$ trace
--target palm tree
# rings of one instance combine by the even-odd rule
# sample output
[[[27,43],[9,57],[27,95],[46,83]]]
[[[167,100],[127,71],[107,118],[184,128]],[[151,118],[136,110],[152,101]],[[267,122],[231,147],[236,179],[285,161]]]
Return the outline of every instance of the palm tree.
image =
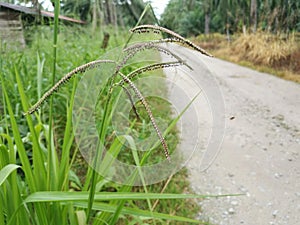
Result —
[[[255,33],[257,29],[257,0],[251,0],[250,15],[250,22],[252,27],[252,31]]]
[[[211,12],[213,9],[213,0],[204,0],[202,4],[203,4],[203,8],[205,16],[205,25],[204,32],[206,35],[210,33],[210,26]]]

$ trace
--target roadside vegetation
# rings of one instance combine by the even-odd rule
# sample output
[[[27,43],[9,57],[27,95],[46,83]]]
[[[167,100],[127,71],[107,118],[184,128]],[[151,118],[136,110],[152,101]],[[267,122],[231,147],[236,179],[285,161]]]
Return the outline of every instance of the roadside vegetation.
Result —
[[[194,223],[199,221],[183,218],[194,218],[199,209],[193,199],[186,200],[182,194],[192,194],[187,179],[187,171],[183,170],[170,180],[146,187],[136,187],[124,186],[109,182],[100,176],[93,178],[93,170],[82,157],[76,146],[72,132],[72,108],[76,84],[79,78],[74,78],[54,95],[52,108],[53,112],[52,130],[49,134],[49,123],[50,101],[42,106],[36,114],[24,117],[22,113],[26,111],[44,92],[52,86],[51,68],[53,64],[51,32],[50,27],[40,27],[38,31],[34,32],[35,37],[33,42],[22,53],[5,51],[1,55],[1,65],[0,70],[2,86],[0,136],[1,155],[0,159],[1,205],[2,218],[0,218],[0,224],[85,224],[89,216],[84,209],[88,208],[89,202],[94,201],[90,214],[89,223],[96,224],[143,224],[165,224],[165,221],[180,220],[177,224]],[[57,63],[57,75],[65,74],[80,65],[98,58],[106,51],[118,44],[124,43],[123,37],[127,35],[127,31],[118,31],[124,34],[112,39],[107,50],[101,49],[103,35],[91,37],[89,28],[76,30],[68,27],[61,27],[58,44]],[[168,108],[164,109],[160,106],[157,110],[153,107],[153,114],[165,116]],[[89,199],[89,191],[92,185],[97,185],[94,200]],[[110,144],[113,151],[121,151],[120,144],[115,141]],[[160,200],[159,193],[173,193],[167,200]],[[132,155],[128,154],[123,160],[128,162],[132,161]],[[153,151],[158,155],[164,157],[161,149]],[[176,133],[172,133],[169,138],[176,140]],[[124,156],[127,150],[123,149],[120,155]],[[139,194],[134,198],[129,196],[134,193]],[[149,197],[151,193],[155,193],[157,197]],[[110,198],[108,193],[113,193]]]
[[[300,83],[300,66],[299,62],[300,50],[300,37],[298,33],[294,33],[286,37],[280,35],[276,35],[264,32],[257,32],[254,34],[236,34],[231,37],[232,41],[228,42],[225,35],[218,34],[202,35],[191,38],[191,40],[211,52],[216,57],[226,60],[264,72],[275,75],[284,79]]]
[[[38,111],[32,110],[30,114],[24,115],[36,101],[64,75],[79,66],[100,58],[104,53],[117,46],[125,44],[129,37],[127,29],[117,29],[107,26],[104,32],[89,26],[85,28],[58,25],[57,10],[54,24],[50,26],[37,26],[29,31],[30,44],[21,51],[2,48],[0,59],[1,96],[0,105],[0,212],[0,224],[136,224],[198,224],[202,222],[194,219],[200,209],[193,199],[206,197],[191,193],[187,179],[187,171],[183,170],[165,181],[149,186],[134,187],[130,185],[123,185],[108,181],[93,170],[80,155],[78,147],[75,143],[73,131],[72,112],[76,88],[80,75],[75,76],[61,87],[57,93],[49,96],[48,102],[44,102]],[[100,136],[107,145],[108,151],[116,156],[123,150],[123,142],[119,139],[111,140],[109,122],[111,118],[109,113],[113,108],[113,95],[111,101],[107,101],[104,108],[98,116],[102,119],[100,125]],[[165,117],[169,108],[151,107],[153,114]],[[105,31],[111,35],[107,48],[102,48]],[[107,100],[110,86],[100,94],[99,102]],[[102,172],[110,172],[109,168],[110,162],[105,160]],[[163,157],[163,148],[159,147],[152,152]],[[172,144],[176,138],[176,130],[169,135]],[[143,154],[140,163],[146,163],[149,155]],[[133,67],[125,67],[126,72],[133,71]],[[131,161],[133,155],[129,155],[124,160]],[[170,152],[177,146],[171,144]],[[128,177],[129,182],[134,181],[134,177]]]
[[[171,0],[159,22],[155,17],[152,9],[141,0],[133,1],[99,1],[56,0],[52,2],[55,6],[55,19],[48,25],[39,24],[31,25],[26,24],[26,31],[27,46],[22,50],[1,45],[0,70],[0,225],[15,224],[169,224],[198,224],[202,222],[194,219],[200,210],[194,199],[208,197],[193,194],[189,187],[187,170],[182,170],[167,180],[150,186],[144,184],[140,187],[113,183],[96,173],[80,154],[79,149],[74,140],[72,117],[76,88],[81,75],[87,68],[93,70],[86,64],[98,59],[115,47],[124,45],[130,38],[128,30],[138,24],[160,24],[184,36],[190,37],[201,46],[210,50],[217,56],[254,67],[267,68],[265,72],[277,73],[284,78],[299,81],[299,44],[300,20],[299,16],[300,2],[295,0],[286,2],[273,0],[260,1],[256,0],[245,1],[241,5],[238,1],[184,0]],[[151,114],[166,117],[170,107],[147,99],[153,106],[150,113],[142,97],[140,97],[141,105],[135,109],[141,112],[141,118],[134,119],[131,127],[145,136],[141,128],[144,124],[153,126],[158,134],[158,146],[153,147],[155,154],[135,154],[123,148],[123,139],[112,140],[111,113],[114,108],[114,100],[119,96],[109,93],[114,83],[108,84],[99,97],[99,105],[105,105],[96,116],[99,120],[98,129],[102,141],[107,144],[107,150],[117,158],[120,152],[126,153],[120,158],[131,163],[151,163],[168,155],[176,146],[176,129],[171,129],[175,122],[171,121],[166,141],[171,143],[168,150],[164,145],[164,141],[155,127]],[[121,73],[128,74],[143,65],[121,66],[117,71],[120,76],[118,82],[130,84],[125,89],[132,88],[133,94],[140,96],[131,80],[127,80]],[[58,20],[59,13],[88,22],[85,27],[61,25]],[[57,83],[56,82],[75,68],[80,68],[72,74],[72,79],[66,78],[44,100],[42,95]],[[108,159],[101,167],[102,175],[110,172],[110,163]],[[149,26],[136,29],[141,33],[149,33]],[[37,1],[32,1],[32,6],[38,9],[42,7]],[[128,177],[129,184],[139,175],[137,170],[133,177]],[[42,99],[36,107],[30,108],[38,99]],[[189,46],[197,50],[201,50],[188,41]],[[132,112],[132,118],[138,117],[136,113]],[[10,0],[10,4],[18,2]],[[127,56],[134,53],[129,51]],[[159,76],[164,76],[160,71]]]
[[[226,0],[222,1],[200,0],[189,0],[185,1],[171,0],[168,5],[162,16],[161,21],[162,25],[190,38],[198,44],[209,51],[215,56],[227,60],[265,72],[270,73],[289,80],[300,82],[299,56],[300,52],[300,2],[296,0],[287,1],[271,0],[254,0],[248,1]]]

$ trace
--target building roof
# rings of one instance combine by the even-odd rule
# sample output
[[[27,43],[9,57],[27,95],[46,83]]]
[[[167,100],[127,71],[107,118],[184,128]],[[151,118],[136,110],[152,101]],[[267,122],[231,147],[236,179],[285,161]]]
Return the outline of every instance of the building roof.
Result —
[[[54,14],[55,13],[42,10],[39,13],[36,9],[32,8],[29,8],[24,6],[16,5],[8,3],[0,2],[0,8],[2,7],[11,9],[12,10],[27,14],[34,15],[39,15],[39,14],[45,17],[49,17],[54,18]],[[59,19],[66,21],[82,24],[85,24],[86,22],[68,17],[60,15],[59,14]]]

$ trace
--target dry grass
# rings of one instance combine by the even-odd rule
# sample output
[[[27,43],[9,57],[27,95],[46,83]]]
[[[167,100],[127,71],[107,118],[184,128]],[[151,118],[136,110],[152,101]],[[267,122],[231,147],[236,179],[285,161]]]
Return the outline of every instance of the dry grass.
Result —
[[[232,43],[228,43],[225,36],[215,35],[211,35],[206,39],[202,36],[196,38],[199,44],[212,52],[217,57],[250,67],[260,71],[270,73],[276,75],[285,79],[294,81],[300,83],[300,43],[299,38],[297,41],[296,35],[291,35],[288,38],[263,32],[258,32],[255,34],[251,34],[235,36]]]
[[[280,66],[281,62],[285,62],[288,57],[292,54],[292,52],[296,50],[296,44],[293,38],[284,39],[279,36],[260,32],[255,34],[245,35],[240,36],[236,41],[234,41],[232,50],[234,54],[239,54],[241,57],[258,64],[270,66]]]

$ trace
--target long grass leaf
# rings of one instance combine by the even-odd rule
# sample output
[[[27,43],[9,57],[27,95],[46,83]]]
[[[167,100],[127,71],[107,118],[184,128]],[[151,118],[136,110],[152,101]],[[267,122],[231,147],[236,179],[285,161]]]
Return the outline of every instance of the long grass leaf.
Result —
[[[148,192],[142,170],[141,169],[137,152],[136,147],[136,146],[132,137],[127,135],[124,135],[124,136],[129,144],[132,151],[133,157],[135,161],[137,168],[139,174],[142,181],[142,182],[146,195]],[[116,224],[122,210],[123,206],[124,200],[119,202],[119,205],[116,210],[111,220],[110,219],[110,224]],[[151,210],[152,208],[151,203],[149,198],[146,198],[150,211],[152,212]],[[121,191],[120,193],[122,193]]]
[[[44,155],[40,145],[37,132],[38,132],[33,123],[31,116],[26,116],[27,124],[29,128],[31,136],[32,145],[33,159],[32,166],[33,164],[33,168],[32,170],[30,166],[30,169],[33,173],[33,180],[35,188],[35,192],[37,190],[45,190],[46,188],[46,169],[44,164],[45,160],[44,159]],[[18,87],[19,94],[20,96],[23,109],[25,112],[28,108],[28,102],[25,93],[24,89],[18,69],[15,66],[15,74]],[[47,219],[46,215],[47,215],[44,205],[39,204],[38,206],[37,204],[35,211],[31,213],[37,214],[36,215],[36,220],[43,224],[47,224],[48,219]],[[22,144],[25,152],[25,147],[23,143]],[[28,158],[26,151],[25,153],[27,158]],[[34,190],[30,191],[34,192]],[[20,153],[20,151],[17,152]],[[23,170],[24,172],[24,167]]]
[[[161,193],[146,193],[124,192],[101,192],[99,193],[95,193],[94,197],[94,201],[122,200],[134,200],[157,199],[194,199],[198,198],[202,199],[206,198],[219,197],[236,196],[239,194],[231,195],[209,195],[187,194],[183,194]],[[30,203],[45,202],[66,202],[70,201],[74,202],[79,201],[89,202],[89,191],[79,192],[71,192],[49,191],[43,191],[41,192],[36,192],[30,195],[24,200],[24,204]]]
[[[32,120],[30,116],[26,116],[28,126],[30,131],[33,145],[33,157],[34,175],[36,183],[36,186],[40,189],[44,189],[45,185],[44,186],[45,182],[46,173],[45,169],[42,150],[40,146],[36,130],[33,124]],[[26,111],[28,107],[28,101],[27,101],[24,89],[18,70],[15,67],[15,72],[16,80],[18,85],[18,89],[20,96],[22,105],[24,110]]]
[[[135,208],[123,207],[120,214],[144,217],[148,219],[160,219],[172,221],[184,222],[192,224],[209,224],[205,222],[193,219],[191,219],[179,216],[172,215],[161,213],[153,212],[153,213],[146,210],[136,209]],[[113,213],[117,210],[115,205],[111,205],[109,204],[96,202],[93,206],[93,209],[96,210]],[[88,204],[81,202],[75,202],[74,205],[85,208]]]
[[[72,111],[74,102],[74,98],[76,90],[76,85],[77,81],[75,80],[74,79],[72,93],[70,99],[70,103],[68,107],[67,108],[67,120],[66,127],[64,133],[64,139],[62,149],[62,153],[60,166],[59,171],[59,188],[60,186],[62,191],[66,188],[67,180],[69,176],[70,164],[69,160],[70,158],[70,151],[74,140],[74,136],[72,130]]]
[[[1,165],[3,166],[9,164],[16,164],[16,154],[14,150],[14,146],[12,137],[11,137],[7,134],[3,134],[5,133],[1,134],[0,133],[0,137],[2,137],[6,139],[8,148],[4,145],[1,142],[0,147],[0,167]]]
[[[42,58],[42,61],[39,54],[37,51],[37,95],[39,100],[41,97],[42,90],[43,76],[43,71],[45,60],[45,58]]]
[[[103,144],[105,143],[105,138],[107,134],[108,126],[109,122],[111,118],[112,102],[111,103],[112,94],[110,91],[104,104],[104,106],[103,117],[100,125],[99,134],[99,140],[96,147],[96,152],[93,163],[93,168],[97,168],[99,164],[104,148]],[[92,171],[90,183],[89,199],[87,211],[87,219],[86,223],[89,223],[90,218],[93,204],[98,175],[97,171],[95,169]]]
[[[143,18],[146,14],[150,7],[152,8],[150,3],[148,3],[144,9],[137,22],[136,25],[137,26],[140,24]],[[133,33],[131,33],[131,34],[127,40],[124,46],[124,48],[126,48],[133,36]]]
[[[53,54],[52,75],[52,86],[56,85],[55,84],[56,74],[57,52],[57,44],[58,40],[59,24],[60,4],[60,0],[55,0],[54,17],[54,22],[53,43]],[[55,167],[54,150],[50,144],[48,144],[47,171],[47,189],[49,190],[54,189],[54,187],[57,183],[57,179],[58,179],[57,175],[55,172]],[[53,133],[52,131],[53,109],[53,99],[51,95],[50,97],[49,120],[48,127],[49,125],[48,137],[49,143],[51,143]]]
[[[7,94],[6,88],[4,84],[2,76],[0,76],[1,81],[2,85],[2,90],[5,97],[6,105],[7,110],[10,117],[10,120],[14,138],[15,139],[15,143],[18,150],[18,153],[20,158],[27,183],[31,191],[34,192],[36,191],[36,187],[33,176],[30,163],[24,146],[22,140],[18,127],[15,116],[13,112],[9,96]]]
[[[132,151],[133,157],[135,161],[135,163],[137,167],[139,175],[143,185],[144,192],[147,194],[148,192],[147,186],[142,169],[141,168],[140,161],[135,144],[135,143],[132,137],[131,137],[127,139],[127,140],[130,146],[130,148]],[[149,198],[146,199],[148,206],[149,210],[151,213],[151,214],[153,218],[152,211],[153,213],[152,206],[151,202]],[[153,221],[154,223],[155,225],[155,221]]]
[[[20,166],[14,164],[11,164],[7,165],[3,168],[0,171],[0,187],[3,183],[12,172],[18,168],[20,168]]]
[[[0,225],[5,225],[5,218],[4,213],[3,213],[5,208],[3,200],[4,200],[3,197],[2,191],[0,188],[0,213],[1,211],[0,216]]]
[[[6,103],[6,107],[9,117],[16,147],[17,147],[18,155],[20,159],[22,166],[23,171],[25,175],[25,180],[31,193],[37,191],[37,186],[29,160],[28,156],[25,149],[18,127],[15,116],[13,112],[9,96],[8,96],[5,85],[4,85],[2,76],[0,76],[1,81],[2,85],[2,88]],[[17,214],[18,210],[16,209],[12,214],[11,218],[7,217],[7,224],[14,224],[16,223],[17,215],[18,214],[18,218],[23,217],[23,223],[26,224],[26,221],[30,219],[26,216],[27,214],[23,212],[23,210]],[[39,220],[46,222],[43,224],[46,224],[47,219],[45,219],[45,212],[43,212],[42,208],[38,205],[36,208],[36,210]],[[14,202],[13,200],[14,203],[19,201],[17,197],[20,194],[17,189],[18,185],[14,185],[11,189],[12,192],[15,197]],[[22,86],[17,88],[22,89]]]

